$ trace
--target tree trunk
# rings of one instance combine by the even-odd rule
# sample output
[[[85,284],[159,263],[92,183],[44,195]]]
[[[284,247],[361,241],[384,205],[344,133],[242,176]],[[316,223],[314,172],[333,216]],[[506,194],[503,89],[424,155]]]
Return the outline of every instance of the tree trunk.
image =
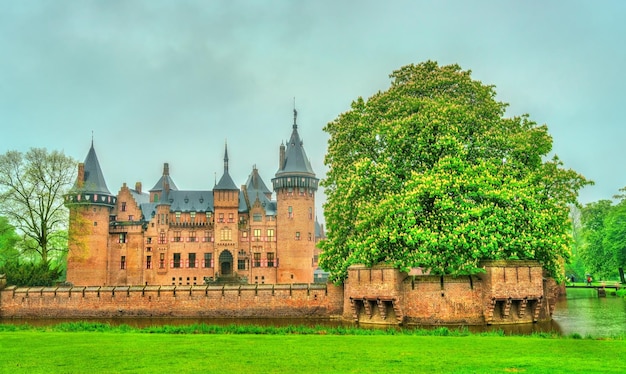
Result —
[[[619,267],[618,269],[620,277],[620,281],[622,284],[626,284],[626,281],[624,273],[624,269],[623,267]]]

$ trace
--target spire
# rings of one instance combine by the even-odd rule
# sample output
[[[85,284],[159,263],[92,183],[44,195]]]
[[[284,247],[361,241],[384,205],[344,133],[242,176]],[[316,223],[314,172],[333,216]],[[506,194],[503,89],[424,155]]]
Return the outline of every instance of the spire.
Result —
[[[224,172],[219,182],[215,185],[214,189],[221,190],[238,190],[238,188],[233,181],[229,174],[228,165],[228,156],[227,145],[225,142],[224,163]]]
[[[225,140],[225,145],[224,162],[224,172],[225,174],[228,173],[228,156],[227,143]]]
[[[294,119],[293,128],[294,130],[297,129],[297,111],[295,105],[295,96],[294,98],[294,104],[293,109]]]

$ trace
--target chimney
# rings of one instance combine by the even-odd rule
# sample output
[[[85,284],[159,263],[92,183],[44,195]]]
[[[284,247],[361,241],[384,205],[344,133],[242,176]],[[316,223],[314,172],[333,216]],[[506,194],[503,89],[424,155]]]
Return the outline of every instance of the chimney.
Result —
[[[285,160],[285,147],[283,143],[281,143],[279,153],[279,170],[282,170],[284,166]]]
[[[141,182],[136,182],[135,187],[136,192],[140,194],[142,193],[142,186]]]
[[[168,176],[169,174],[169,165],[168,163],[164,163],[163,174],[164,176]]]
[[[84,177],[85,179],[84,173],[85,175],[84,167],[84,163],[79,163],[78,166],[77,185],[78,188],[82,188],[84,184]]]

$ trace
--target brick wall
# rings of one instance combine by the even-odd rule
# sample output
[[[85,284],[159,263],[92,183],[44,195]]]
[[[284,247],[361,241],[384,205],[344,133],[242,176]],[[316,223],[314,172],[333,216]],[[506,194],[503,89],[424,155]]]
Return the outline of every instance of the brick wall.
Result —
[[[237,318],[323,318],[339,317],[364,323],[394,324],[398,323],[430,325],[445,324],[504,324],[525,323],[550,319],[554,308],[556,289],[554,281],[545,277],[539,264],[534,262],[514,261],[484,263],[485,273],[460,277],[424,275],[410,276],[388,266],[365,267],[357,265],[349,268],[348,277],[343,287],[321,284],[302,284],[199,286],[150,286],[122,287],[24,288],[8,287],[0,292],[0,318],[74,318],[127,316]]]
[[[331,285],[307,284],[288,285],[190,286],[98,287],[75,287],[69,288],[49,287],[18,288],[11,286],[0,292],[0,318],[67,318],[124,317],[171,317],[246,318],[329,318],[341,314],[342,289]]]

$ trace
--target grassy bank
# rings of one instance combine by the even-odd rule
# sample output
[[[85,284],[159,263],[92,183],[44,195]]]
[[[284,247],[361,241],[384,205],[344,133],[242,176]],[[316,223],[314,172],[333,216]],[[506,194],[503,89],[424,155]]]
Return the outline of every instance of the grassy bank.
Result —
[[[444,372],[467,373],[516,372],[539,373],[619,373],[626,372],[626,364],[622,358],[626,350],[626,339],[581,339],[577,336],[562,338],[547,334],[531,336],[501,336],[497,333],[475,335],[463,330],[434,329],[429,331],[365,330],[349,328],[322,328],[194,325],[190,326],[163,326],[143,329],[94,323],[71,323],[47,327],[37,327],[5,325],[0,327],[0,372],[74,373],[157,372],[279,373],[288,372],[333,373],[360,372]]]

